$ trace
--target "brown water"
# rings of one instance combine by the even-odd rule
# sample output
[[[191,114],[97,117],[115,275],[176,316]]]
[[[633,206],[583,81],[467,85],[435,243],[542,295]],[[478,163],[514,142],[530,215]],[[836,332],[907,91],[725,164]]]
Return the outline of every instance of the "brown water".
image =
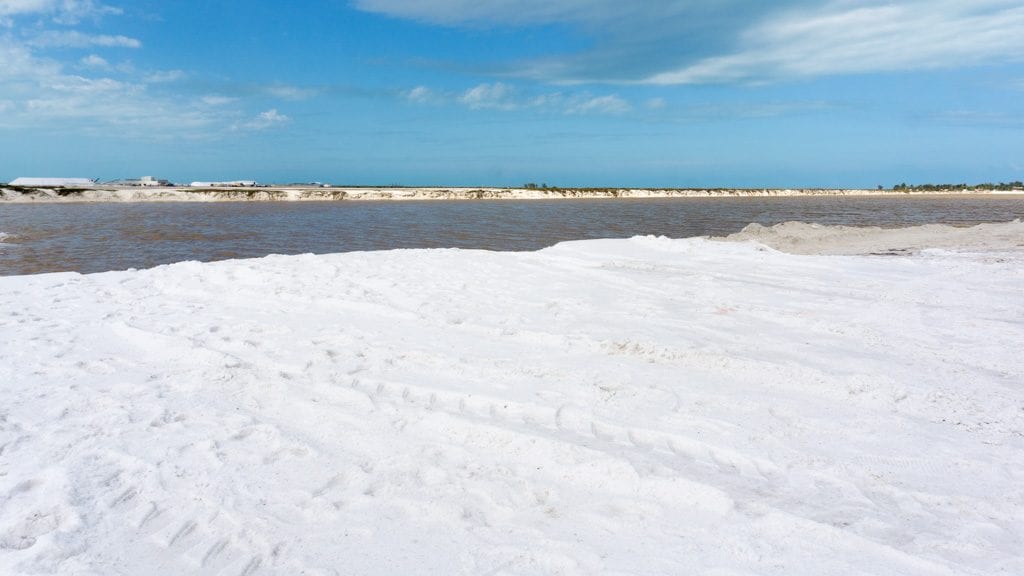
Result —
[[[539,249],[563,241],[653,234],[677,238],[734,233],[753,222],[769,225],[792,220],[830,224],[892,227],[933,223],[968,225],[1024,218],[1024,196],[942,197],[853,197],[741,198],[614,200],[257,203],[0,204],[0,258],[0,276],[74,270],[84,273],[147,267],[187,260],[207,261],[278,254],[323,253],[384,249],[453,247],[511,251]]]

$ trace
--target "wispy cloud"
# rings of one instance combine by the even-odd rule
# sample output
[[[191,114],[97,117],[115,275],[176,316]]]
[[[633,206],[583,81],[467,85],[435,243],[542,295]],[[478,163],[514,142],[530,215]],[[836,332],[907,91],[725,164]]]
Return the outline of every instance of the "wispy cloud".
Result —
[[[187,77],[187,73],[181,70],[166,70],[162,71],[152,72],[145,75],[143,79],[146,83],[153,84],[163,84],[177,82]]]
[[[318,90],[311,88],[303,88],[294,86],[279,84],[274,84],[261,89],[264,93],[275,98],[286,100],[294,100],[292,101],[306,100],[314,97],[318,94]]]
[[[404,98],[411,102],[419,104],[427,104],[438,100],[438,99],[434,92],[429,88],[425,86],[417,86],[403,93]]]
[[[481,84],[468,90],[458,98],[461,103],[472,109],[487,109],[510,110],[518,108],[519,104],[515,100],[515,90],[507,84],[499,82],[493,84],[487,83]]]
[[[97,2],[93,0],[3,0],[0,4],[0,23],[14,16],[27,16],[31,15],[48,17],[58,24],[73,25],[90,18],[96,19],[108,15],[115,15],[123,13],[122,9]]]
[[[187,131],[215,125],[217,117],[187,104],[151,95],[139,86],[107,78],[91,79],[74,76],[59,75],[48,78],[39,78],[40,85],[45,86],[46,90],[35,95],[15,101],[10,112],[0,123],[6,125],[30,125],[37,129],[45,130],[47,126],[58,126],[83,132],[116,130],[121,136],[152,137],[158,138],[167,135],[180,135]]]
[[[87,33],[75,28],[47,29],[55,22],[69,27],[83,19],[121,13],[119,9],[89,0],[0,0],[0,25],[6,19],[29,24],[0,35],[0,99],[4,104],[0,128],[58,129],[82,134],[115,133],[121,137],[145,139],[178,138],[213,138],[220,134],[242,131],[253,132],[287,124],[291,118],[274,108],[253,114],[243,99],[215,94],[191,94],[180,85],[190,74],[183,70],[139,70],[130,62],[113,63],[101,52],[59,60],[63,53],[53,48],[121,48],[142,49],[142,41],[125,35]],[[251,94],[293,100],[309,97],[312,91],[281,85],[274,85]],[[22,31],[31,27],[35,31],[30,35]]]
[[[955,67],[992,61],[1024,59],[1024,5],[1003,0],[976,0],[970,3],[946,0],[868,5],[846,1],[832,2],[820,10],[793,12],[773,18],[746,31],[741,38],[742,49],[730,54],[706,58],[683,67],[650,76],[646,81],[656,84],[681,84],[760,81],[791,77]]]
[[[680,50],[698,49],[698,54],[711,49],[720,37],[729,36],[731,27],[739,25],[719,17],[714,34],[704,30],[704,17],[736,12],[750,18],[766,11],[763,0],[717,0],[713,2],[696,2],[692,0],[646,0],[642,2],[624,2],[620,0],[495,0],[484,2],[472,0],[354,0],[353,5],[361,10],[438,25],[478,28],[501,28],[561,24],[576,28],[593,38],[592,48],[579,53],[554,55],[525,61],[513,61],[495,65],[492,71],[501,76],[529,78],[562,83],[617,80],[632,80],[663,69],[663,59],[677,64]]]
[[[137,39],[121,35],[93,35],[74,30],[49,30],[34,35],[26,44],[34,47],[49,48],[55,47],[70,48],[105,47],[130,48],[142,48],[142,42]]]
[[[1024,115],[1002,111],[978,110],[950,110],[936,113],[926,116],[930,120],[935,120],[947,124],[958,126],[976,127],[981,126],[1018,129],[1024,126]]]
[[[291,119],[287,116],[281,113],[276,109],[271,109],[260,113],[251,119],[236,125],[236,129],[255,131],[261,131],[288,123]]]
[[[0,4],[0,15],[5,16],[24,14],[37,13],[48,9],[55,3],[47,0],[6,0]]]
[[[200,100],[203,104],[214,107],[223,106],[237,102],[237,98],[218,95],[207,95],[200,98]]]
[[[746,102],[693,104],[685,106],[670,107],[666,104],[657,109],[660,119],[678,122],[709,122],[736,120],[762,119],[811,114],[837,110],[851,107],[846,104],[830,102],[822,100],[806,100],[808,101]]]
[[[559,54],[496,66],[492,71],[497,75],[523,77],[555,83],[594,83],[643,82],[654,84],[754,83],[813,76],[961,67],[983,64],[1024,60],[1024,6],[1020,0],[781,0],[772,3],[761,0],[647,0],[643,3],[614,0],[497,0],[486,2],[471,0],[356,0],[354,5],[363,10],[445,26],[496,27],[564,24],[592,37],[591,47],[574,53]]]
[[[590,98],[585,98],[579,101],[571,102],[565,109],[566,113],[571,114],[586,114],[590,113],[607,114],[620,114],[631,111],[632,107],[627,101],[615,95],[609,95]]]
[[[100,56],[95,54],[91,54],[80,59],[80,63],[85,66],[91,68],[106,70],[110,70],[111,65],[107,60]]]
[[[11,103],[7,112],[0,120],[0,127],[31,126],[35,129],[45,130],[49,125],[86,131],[108,129],[115,129],[124,136],[136,135],[175,134],[200,127],[213,125],[218,120],[215,115],[205,113],[188,103],[152,94],[141,84],[107,77],[86,77],[65,73],[62,66],[52,61],[34,57],[22,49],[0,43],[0,59],[14,66],[4,68],[0,75],[3,85],[0,89],[0,96]]]
[[[650,110],[659,110],[663,109],[667,107],[667,102],[664,98],[660,97],[651,98],[644,102],[645,107]]]
[[[4,112],[0,117],[0,130],[29,128],[39,131],[51,128],[84,134],[113,132],[124,138],[157,139],[172,137],[203,138],[214,137],[241,124],[248,130],[259,130],[286,122],[288,117],[275,110],[268,110],[245,122],[243,112],[225,102],[219,107],[208,99],[158,91],[144,76],[135,76],[130,69],[113,65],[97,55],[73,62],[72,67],[91,73],[82,75],[69,71],[65,65],[51,58],[35,55],[30,47],[0,35],[0,101],[4,102]]]
[[[585,92],[578,93],[548,92],[538,94],[503,82],[482,83],[456,94],[438,92],[424,86],[419,86],[403,93],[404,99],[416,104],[438,104],[453,103],[475,110],[516,111],[530,110],[552,112],[572,115],[579,114],[622,114],[634,109],[628,101],[617,95],[595,95]]]

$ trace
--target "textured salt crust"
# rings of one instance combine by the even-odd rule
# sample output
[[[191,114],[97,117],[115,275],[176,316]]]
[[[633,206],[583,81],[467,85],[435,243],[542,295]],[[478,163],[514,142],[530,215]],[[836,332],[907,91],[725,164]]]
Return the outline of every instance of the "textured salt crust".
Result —
[[[828,226],[798,222],[789,222],[767,227],[757,224],[750,224],[738,233],[727,236],[725,240],[736,242],[755,241],[782,251],[795,254],[894,254],[909,253],[931,248],[965,250],[1024,250],[1024,222],[1018,219],[1012,222],[983,224],[972,227],[957,227],[935,224],[904,228],[888,229],[876,227]]]
[[[0,574],[285,574],[568,574],[871,574],[1024,574],[1024,354],[1024,256],[1019,251],[925,252],[901,258],[790,255],[752,243],[637,238],[567,243],[534,253],[416,250],[176,264],[143,271],[0,277]]]

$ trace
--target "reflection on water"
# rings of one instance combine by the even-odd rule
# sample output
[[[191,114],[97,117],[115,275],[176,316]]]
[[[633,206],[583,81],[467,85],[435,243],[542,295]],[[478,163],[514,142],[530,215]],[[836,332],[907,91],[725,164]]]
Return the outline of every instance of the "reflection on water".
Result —
[[[207,261],[278,254],[319,253],[406,248],[458,247],[497,250],[534,250],[568,240],[624,237],[651,234],[677,238],[734,233],[753,221],[767,225],[793,220],[831,224],[897,226],[931,223],[972,224],[1024,218],[1024,197],[915,197],[911,198],[841,197],[612,200],[263,203],[74,204],[0,205],[0,233],[7,235],[0,245],[0,276],[71,270],[91,272],[147,267],[186,260]]]

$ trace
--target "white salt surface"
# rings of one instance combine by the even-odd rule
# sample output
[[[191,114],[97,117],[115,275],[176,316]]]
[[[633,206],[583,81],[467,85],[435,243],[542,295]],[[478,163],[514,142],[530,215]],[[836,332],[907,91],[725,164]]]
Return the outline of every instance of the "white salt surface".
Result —
[[[799,222],[787,222],[768,227],[757,224],[750,224],[738,233],[727,236],[725,240],[746,242],[755,241],[788,253],[805,254],[897,254],[914,252],[929,248],[965,249],[1024,249],[1024,223],[1020,219],[1011,222],[982,224],[968,228],[937,224],[900,228],[829,226]]]
[[[179,264],[144,271],[0,278],[0,574],[368,574],[507,575],[684,574],[1023,574],[1024,560],[1024,255],[1020,251],[926,252],[907,257],[787,255],[750,243],[638,238],[570,243],[534,253],[424,250]]]

